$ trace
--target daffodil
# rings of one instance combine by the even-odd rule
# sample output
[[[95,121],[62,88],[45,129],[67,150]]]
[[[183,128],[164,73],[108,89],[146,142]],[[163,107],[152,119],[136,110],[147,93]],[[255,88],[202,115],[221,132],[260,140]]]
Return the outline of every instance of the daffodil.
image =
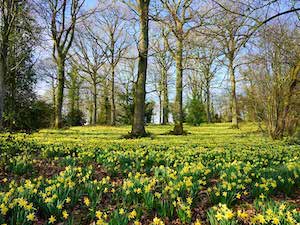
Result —
[[[90,205],[90,201],[88,197],[84,197],[84,203],[87,207],[88,206]]]
[[[220,212],[218,212],[215,217],[216,217],[217,221],[218,221],[222,220],[223,216]]]
[[[49,223],[53,224],[56,220],[56,219],[52,214],[49,219]]]
[[[122,208],[120,209],[119,210],[119,214],[121,215],[125,214],[125,212],[123,208]]]
[[[197,219],[194,223],[194,225],[202,225],[199,219]]]
[[[34,221],[35,220],[35,216],[34,213],[31,213],[26,216],[26,217],[28,221]]]
[[[62,215],[64,219],[67,219],[69,215],[67,211],[65,210],[63,210]]]
[[[157,217],[156,216],[153,220],[153,225],[164,225],[164,222],[160,219]]]
[[[276,217],[275,216],[272,220],[272,223],[276,225],[280,224],[280,220]]]
[[[133,211],[129,213],[128,218],[130,219],[134,219],[137,215],[137,213],[134,209]]]

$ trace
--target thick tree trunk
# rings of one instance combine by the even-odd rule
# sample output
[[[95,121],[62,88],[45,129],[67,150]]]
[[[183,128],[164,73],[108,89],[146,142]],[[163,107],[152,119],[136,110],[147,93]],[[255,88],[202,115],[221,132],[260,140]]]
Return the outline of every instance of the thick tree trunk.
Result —
[[[140,12],[140,27],[139,50],[138,76],[135,91],[135,98],[134,111],[132,128],[132,132],[131,132],[133,136],[145,136],[146,134],[144,125],[145,115],[145,108],[146,86],[147,60],[148,54],[148,46],[149,42],[148,37],[148,24],[149,20],[148,15],[149,4],[150,0],[142,0],[139,2]]]
[[[177,40],[177,44],[176,59],[175,58],[176,64],[176,94],[174,108],[174,116],[175,116],[174,120],[175,124],[173,132],[176,135],[182,135],[183,133],[183,101],[182,97],[183,85],[183,80],[182,78],[183,74],[182,61],[183,48],[183,44],[182,40]]]
[[[232,127],[235,128],[239,128],[238,121],[237,105],[236,88],[236,82],[234,68],[233,64],[233,60],[231,58],[229,61],[229,71],[231,86],[231,96],[232,114]]]
[[[62,111],[64,92],[65,74],[65,58],[60,56],[59,56],[57,60],[58,72],[58,83],[56,99],[56,107],[55,124],[55,128],[62,128],[63,124],[62,119]]]
[[[163,116],[162,120],[162,124],[164,124],[164,125],[168,123],[169,106],[168,95],[168,81],[167,72],[165,68],[163,70],[163,77],[162,75],[163,83],[163,94],[162,111]]]

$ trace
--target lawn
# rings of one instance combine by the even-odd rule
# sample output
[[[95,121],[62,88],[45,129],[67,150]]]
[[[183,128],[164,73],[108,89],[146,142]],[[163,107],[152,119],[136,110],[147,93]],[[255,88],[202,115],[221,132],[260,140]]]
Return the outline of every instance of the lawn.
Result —
[[[2,134],[0,141],[0,224],[109,224],[114,225],[137,224],[210,224],[214,225],[255,224],[300,224],[300,146],[282,141],[273,141],[259,132],[256,124],[242,124],[239,130],[229,128],[230,124],[222,123],[196,127],[184,126],[189,133],[185,136],[166,135],[172,126],[149,125],[146,130],[151,133],[151,137],[139,139],[125,139],[121,137],[130,131],[130,126],[114,127],[96,126],[77,127],[61,130],[46,129],[32,134]]]

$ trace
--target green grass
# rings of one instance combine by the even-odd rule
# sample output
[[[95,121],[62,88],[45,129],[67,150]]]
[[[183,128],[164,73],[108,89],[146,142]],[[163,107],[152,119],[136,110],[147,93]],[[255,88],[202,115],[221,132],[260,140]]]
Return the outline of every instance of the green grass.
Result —
[[[204,146],[208,145],[221,146],[225,146],[229,144],[235,144],[239,143],[248,145],[260,143],[275,143],[270,139],[258,132],[258,127],[254,124],[241,124],[240,129],[230,129],[230,123],[222,123],[218,124],[204,124],[198,127],[193,127],[185,124],[185,129],[191,134],[184,136],[167,135],[168,131],[172,130],[174,126],[168,125],[164,126],[156,125],[150,125],[146,127],[146,130],[152,134],[152,137],[137,139],[125,140],[121,137],[131,131],[131,126],[112,127],[110,126],[97,126],[73,127],[63,130],[45,129],[28,136],[27,138],[43,143],[68,143],[89,145],[90,144],[117,143],[130,143],[159,144],[195,144]]]

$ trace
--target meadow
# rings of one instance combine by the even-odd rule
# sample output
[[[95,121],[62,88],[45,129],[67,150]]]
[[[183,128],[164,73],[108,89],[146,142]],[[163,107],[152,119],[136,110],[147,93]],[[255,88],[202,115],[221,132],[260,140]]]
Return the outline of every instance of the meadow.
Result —
[[[274,141],[261,134],[255,124],[242,124],[239,130],[229,128],[230,124],[204,124],[199,127],[184,126],[189,133],[185,136],[174,136],[166,134],[173,127],[156,125],[146,126],[152,136],[139,139],[125,139],[121,137],[130,131],[130,126],[113,127],[99,126],[73,127],[62,130],[47,129],[31,134],[1,134],[0,145],[0,224],[14,225],[45,224],[100,224],[121,225],[132,224],[136,225],[145,224],[159,225],[168,224],[200,224],[223,225],[248,224],[300,224],[300,146],[286,141]]]

